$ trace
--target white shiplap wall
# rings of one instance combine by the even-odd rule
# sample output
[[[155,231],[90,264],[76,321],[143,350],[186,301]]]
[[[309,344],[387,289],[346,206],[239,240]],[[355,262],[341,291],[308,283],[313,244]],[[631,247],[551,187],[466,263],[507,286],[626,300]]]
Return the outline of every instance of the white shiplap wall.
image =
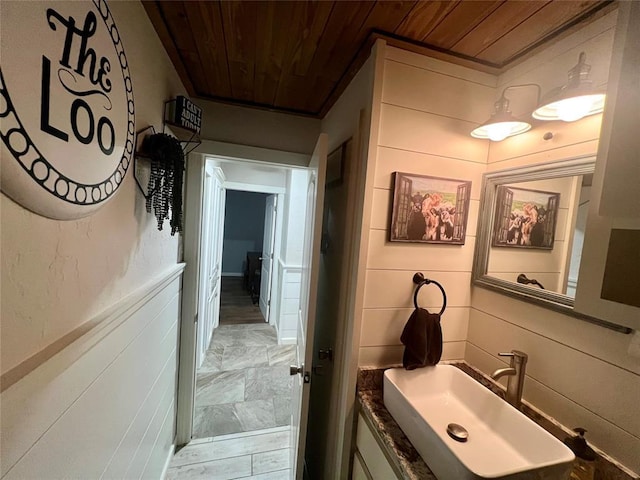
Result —
[[[371,182],[365,189],[371,190],[372,206],[366,249],[366,268],[358,365],[381,366],[401,363],[403,347],[400,341],[400,334],[412,310],[414,285],[411,280],[417,270],[440,282],[448,294],[448,307],[442,318],[444,344],[443,359],[460,359],[464,357],[470,305],[470,275],[474,248],[482,172],[486,171],[487,145],[471,138],[468,133],[490,111],[494,98],[496,77],[391,47],[386,47],[380,113],[378,121],[379,133],[376,152],[369,155],[369,169],[374,169]],[[465,246],[388,242],[393,175],[396,171],[473,181]],[[439,290],[426,286],[420,293],[419,304],[432,311],[440,309],[442,300]]]
[[[110,311],[95,327],[2,392],[1,471],[3,479],[46,478],[120,479],[125,478],[161,478],[172,449],[175,417],[176,360],[182,265],[178,265],[113,306]]]
[[[640,472],[640,416],[637,412],[640,399],[640,359],[628,354],[632,336],[618,333],[502,295],[479,288],[473,288],[465,360],[487,373],[506,365],[496,352],[519,348],[529,354],[524,394],[526,400],[570,428],[581,426],[589,431],[587,437],[594,444],[635,472]],[[602,116],[595,115],[574,123],[551,122],[541,125],[525,134],[491,145],[488,160],[489,171],[580,156],[596,154]],[[610,59],[616,11],[590,24],[585,29],[562,40],[546,51],[522,63],[499,78],[500,88],[512,83],[538,82],[551,88],[552,78],[562,84],[562,73],[575,64],[579,51],[586,50],[588,62],[593,66],[594,78],[599,85],[605,83]],[[554,132],[554,139],[547,141],[542,139],[543,132]]]

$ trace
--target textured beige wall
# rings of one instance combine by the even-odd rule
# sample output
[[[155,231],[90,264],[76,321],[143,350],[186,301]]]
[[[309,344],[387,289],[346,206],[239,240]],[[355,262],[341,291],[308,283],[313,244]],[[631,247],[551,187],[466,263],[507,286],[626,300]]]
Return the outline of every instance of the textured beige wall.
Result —
[[[91,216],[75,221],[56,221],[31,213],[1,193],[0,202],[2,226],[1,239],[1,269],[2,373],[7,371],[87,321],[147,281],[176,263],[178,259],[179,236],[170,237],[170,229],[157,230],[155,218],[145,211],[144,201],[130,170],[119,190],[110,201]],[[111,2],[110,7],[123,41],[133,83],[137,131],[151,124],[161,130],[162,105],[165,100],[186,93],[141,4],[137,2]]]

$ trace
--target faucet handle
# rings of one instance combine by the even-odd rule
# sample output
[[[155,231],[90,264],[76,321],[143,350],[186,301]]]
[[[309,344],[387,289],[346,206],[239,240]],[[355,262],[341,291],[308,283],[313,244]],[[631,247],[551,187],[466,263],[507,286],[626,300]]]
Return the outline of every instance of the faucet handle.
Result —
[[[499,356],[504,357],[511,357],[513,362],[523,363],[523,364],[527,362],[528,358],[527,354],[521,351],[517,350],[513,350],[510,352],[502,352],[498,353]]]

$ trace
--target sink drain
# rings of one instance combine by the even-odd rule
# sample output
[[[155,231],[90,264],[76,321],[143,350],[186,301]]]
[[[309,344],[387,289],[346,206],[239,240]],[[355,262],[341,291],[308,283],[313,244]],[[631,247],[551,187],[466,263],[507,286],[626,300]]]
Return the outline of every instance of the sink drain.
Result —
[[[447,427],[447,432],[450,437],[457,441],[462,442],[467,442],[469,434],[467,430],[462,426],[458,424],[454,423],[450,423]]]

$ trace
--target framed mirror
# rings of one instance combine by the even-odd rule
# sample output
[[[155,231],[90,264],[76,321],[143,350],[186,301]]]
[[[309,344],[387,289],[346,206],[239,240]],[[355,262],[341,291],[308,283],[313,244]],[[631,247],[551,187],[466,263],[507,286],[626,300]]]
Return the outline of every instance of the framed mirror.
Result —
[[[596,156],[586,156],[549,163],[484,173],[472,279],[474,284],[528,301],[617,330],[624,328],[574,311],[574,300],[579,281],[579,270]]]

